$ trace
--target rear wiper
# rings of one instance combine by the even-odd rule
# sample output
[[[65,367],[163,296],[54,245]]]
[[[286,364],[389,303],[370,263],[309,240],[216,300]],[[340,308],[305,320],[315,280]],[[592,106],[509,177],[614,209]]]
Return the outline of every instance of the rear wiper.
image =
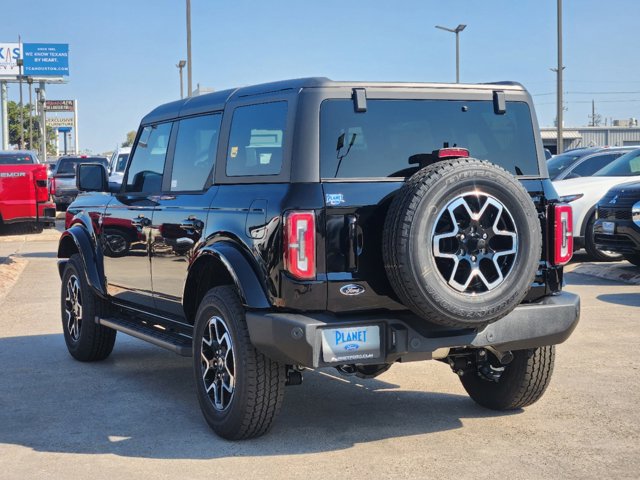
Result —
[[[345,135],[344,133],[339,136],[337,144],[337,156],[338,162],[335,174],[334,173],[334,178],[337,178],[338,173],[343,159],[349,154],[352,147],[355,141],[357,134],[355,133],[352,134],[347,150],[344,155],[340,156],[340,152],[344,146],[344,141]]]

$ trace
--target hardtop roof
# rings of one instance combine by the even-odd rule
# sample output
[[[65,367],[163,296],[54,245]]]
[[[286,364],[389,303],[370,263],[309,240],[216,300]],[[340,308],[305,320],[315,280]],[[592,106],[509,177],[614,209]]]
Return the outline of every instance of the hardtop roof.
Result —
[[[474,84],[437,83],[415,82],[374,82],[352,81],[334,81],[325,77],[310,77],[304,78],[284,80],[224,90],[178,100],[158,106],[142,118],[142,124],[150,124],[183,116],[187,116],[217,110],[222,110],[227,102],[232,98],[266,94],[290,90],[299,90],[305,88],[425,88],[437,89],[484,90],[490,90],[498,87],[502,90],[512,90],[524,91],[524,87],[517,82],[501,82]]]

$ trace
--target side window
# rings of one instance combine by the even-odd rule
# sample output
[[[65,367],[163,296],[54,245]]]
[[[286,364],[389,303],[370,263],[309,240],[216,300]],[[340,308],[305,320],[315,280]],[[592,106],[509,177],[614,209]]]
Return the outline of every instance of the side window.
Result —
[[[613,161],[621,155],[616,153],[610,153],[612,154],[597,155],[587,159],[580,164],[571,172],[570,176],[575,177],[590,176]]]
[[[130,163],[127,175],[127,181],[125,191],[130,192],[160,192],[162,189],[162,180],[167,150],[172,125],[170,122],[157,125],[144,127],[136,146],[134,155]]]
[[[234,112],[232,121],[227,155],[226,172],[227,176],[245,176],[276,175],[281,172],[283,157],[283,145],[287,116],[287,102],[278,102],[239,107]]]
[[[170,191],[199,191],[203,189],[214,165],[221,121],[221,114],[214,114],[184,119],[179,121],[170,186]]]

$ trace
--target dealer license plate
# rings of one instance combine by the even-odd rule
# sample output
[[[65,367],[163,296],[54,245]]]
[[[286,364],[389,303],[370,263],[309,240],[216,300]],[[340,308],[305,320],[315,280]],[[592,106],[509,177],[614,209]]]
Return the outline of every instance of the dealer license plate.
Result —
[[[608,234],[614,234],[615,232],[615,223],[613,222],[604,222],[603,221],[602,226],[603,233]]]
[[[329,329],[322,330],[322,346],[323,360],[328,363],[339,362],[355,362],[376,359],[381,356],[380,341],[380,326],[362,326],[356,327]]]

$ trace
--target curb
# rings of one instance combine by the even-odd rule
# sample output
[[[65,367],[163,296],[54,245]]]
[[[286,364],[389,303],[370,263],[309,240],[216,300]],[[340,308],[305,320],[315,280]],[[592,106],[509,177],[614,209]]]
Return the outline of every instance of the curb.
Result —
[[[29,260],[10,256],[8,257],[0,257],[0,302],[7,295],[16,283],[27,264]]]

